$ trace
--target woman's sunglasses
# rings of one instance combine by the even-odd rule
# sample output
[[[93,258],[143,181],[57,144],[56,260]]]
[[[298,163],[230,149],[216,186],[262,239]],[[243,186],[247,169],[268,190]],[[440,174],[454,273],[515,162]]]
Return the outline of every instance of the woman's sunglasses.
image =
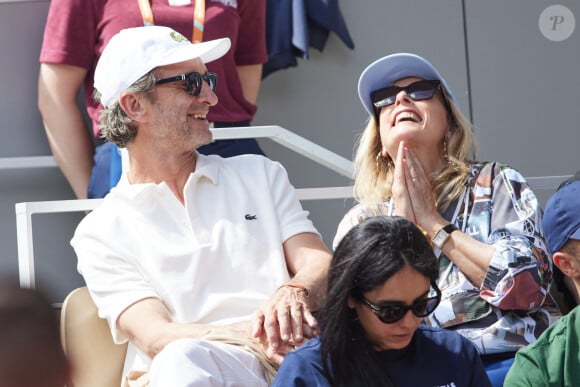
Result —
[[[392,324],[402,319],[409,310],[417,317],[425,317],[432,313],[440,303],[441,293],[438,287],[434,287],[436,294],[435,296],[416,300],[410,306],[403,303],[395,301],[389,302],[384,302],[378,305],[373,304],[363,296],[360,297],[361,302],[368,307],[377,317],[380,321],[386,324]]]
[[[207,82],[212,91],[215,92],[217,85],[217,74],[212,72],[207,72],[203,74],[196,72],[192,72],[190,73],[183,74],[172,77],[164,78],[156,81],[156,84],[162,84],[181,81],[185,82],[187,92],[193,96],[198,96],[201,91],[203,81]]]
[[[434,96],[436,91],[440,88],[440,81],[436,80],[419,80],[421,81],[414,82],[404,87],[394,86],[389,86],[375,91],[371,93],[371,100],[375,108],[379,110],[384,107],[389,106],[395,103],[397,95],[402,91],[405,91],[406,93],[412,100],[417,101],[430,99]]]

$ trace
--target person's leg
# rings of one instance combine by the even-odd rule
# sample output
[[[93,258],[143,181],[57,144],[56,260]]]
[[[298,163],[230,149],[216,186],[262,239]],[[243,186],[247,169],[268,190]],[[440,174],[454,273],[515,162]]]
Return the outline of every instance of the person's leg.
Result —
[[[514,362],[514,357],[506,359],[500,360],[484,360],[484,365],[485,369],[493,387],[502,387],[507,373]]]
[[[154,359],[149,372],[149,378],[152,387],[160,386],[187,387],[220,387],[269,386],[264,375],[264,370],[260,363],[253,355],[239,347],[219,342],[194,339],[181,339],[167,345]]]

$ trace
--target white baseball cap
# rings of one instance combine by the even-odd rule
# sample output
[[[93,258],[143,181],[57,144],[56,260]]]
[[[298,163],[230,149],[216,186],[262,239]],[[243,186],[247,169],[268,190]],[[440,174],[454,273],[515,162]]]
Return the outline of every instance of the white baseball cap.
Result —
[[[194,44],[181,34],[168,27],[160,26],[142,26],[122,30],[111,38],[100,57],[95,70],[94,79],[94,86],[101,95],[101,103],[107,107],[117,101],[122,93],[137,80],[156,67],[179,63],[198,58],[205,64],[220,58],[229,50],[231,43],[228,37]]]

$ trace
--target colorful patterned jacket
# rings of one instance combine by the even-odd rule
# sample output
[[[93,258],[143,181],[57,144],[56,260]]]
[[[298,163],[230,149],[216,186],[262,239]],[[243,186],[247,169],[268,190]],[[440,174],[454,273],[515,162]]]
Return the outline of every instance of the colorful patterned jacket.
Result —
[[[439,258],[439,275],[438,285],[442,292],[442,301],[434,313],[425,320],[427,324],[455,330],[471,340],[482,354],[512,353],[532,342],[561,315],[549,292],[552,279],[551,261],[548,254],[541,224],[542,211],[535,195],[521,174],[508,166],[497,162],[472,164],[464,195],[449,207],[443,216],[454,223],[458,228],[475,239],[494,246],[495,250],[481,288],[471,283],[452,261],[442,254]],[[334,243],[335,247],[349,229],[367,217],[386,213],[391,206],[390,199],[371,208],[355,205],[344,217],[340,224]]]

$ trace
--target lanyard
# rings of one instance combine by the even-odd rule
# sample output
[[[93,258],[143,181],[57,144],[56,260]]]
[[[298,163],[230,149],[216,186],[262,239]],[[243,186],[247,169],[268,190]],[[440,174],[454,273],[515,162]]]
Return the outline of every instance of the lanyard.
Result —
[[[198,43],[203,41],[203,37],[205,16],[205,0],[195,0],[195,3],[193,15],[193,24],[192,43]],[[140,10],[144,26],[150,26],[155,25],[152,9],[150,4],[150,0],[137,0]]]

